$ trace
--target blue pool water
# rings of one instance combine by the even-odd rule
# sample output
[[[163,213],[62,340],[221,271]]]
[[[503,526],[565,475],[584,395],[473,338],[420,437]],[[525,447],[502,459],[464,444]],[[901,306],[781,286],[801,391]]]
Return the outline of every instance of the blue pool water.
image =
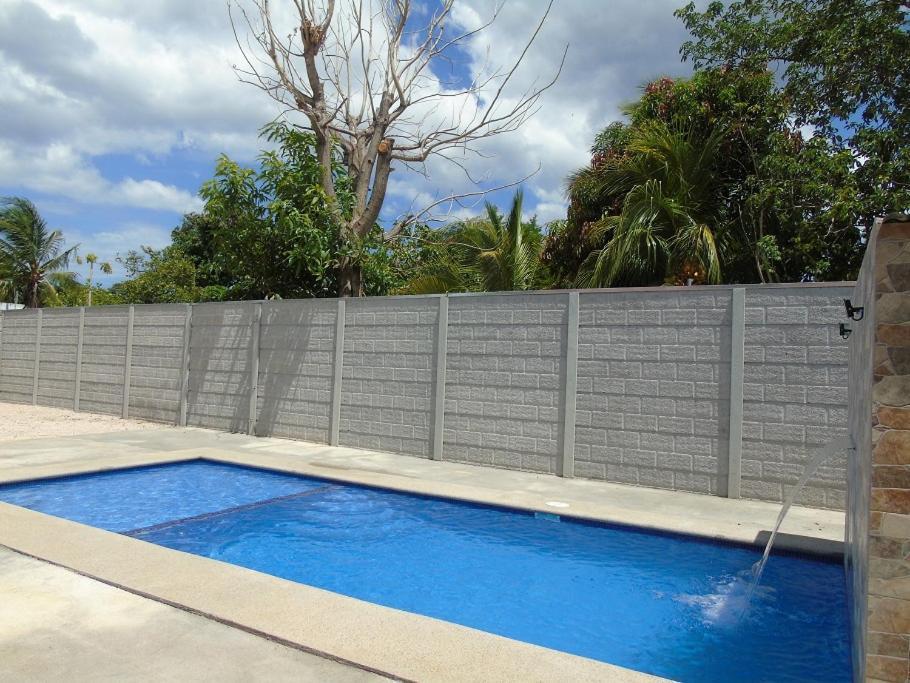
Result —
[[[0,500],[123,533],[164,546],[228,562],[383,605],[438,618],[536,644],[683,681],[849,681],[850,671],[844,571],[839,563],[789,555],[774,555],[744,617],[745,572],[761,556],[757,549],[675,535],[589,523],[347,485],[267,471],[198,461],[2,486]]]

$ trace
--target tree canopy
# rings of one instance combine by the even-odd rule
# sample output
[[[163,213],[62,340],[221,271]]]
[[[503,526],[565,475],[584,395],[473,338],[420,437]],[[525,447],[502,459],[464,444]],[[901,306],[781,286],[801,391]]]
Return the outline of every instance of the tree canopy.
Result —
[[[629,217],[637,195],[639,207],[647,196],[641,189],[633,196],[628,181],[618,182],[633,175],[652,180],[648,206],[655,206],[656,192],[667,196],[668,170],[683,163],[682,152],[702,165],[700,178],[709,179],[710,197],[699,197],[694,191],[705,184],[679,185],[672,211],[687,203],[710,209],[710,223],[705,223],[715,236],[721,282],[786,281],[848,279],[854,275],[862,254],[862,236],[857,227],[855,164],[851,155],[820,136],[806,137],[796,126],[785,95],[777,87],[771,71],[743,66],[700,69],[687,79],[660,78],[646,85],[640,99],[626,107],[626,121],[612,124],[595,137],[590,165],[570,176],[567,187],[570,204],[567,221],[549,236],[543,256],[564,285],[579,281],[593,253],[604,257],[624,214]],[[654,164],[654,153],[643,150],[641,140],[658,129],[680,142],[664,163]],[[630,279],[597,277],[590,284],[621,283]],[[661,267],[649,275],[652,282],[662,279]],[[634,280],[639,283],[649,279],[642,275]]]
[[[608,211],[597,221],[591,235],[594,240],[607,239],[604,247],[591,253],[581,266],[577,283],[584,286],[601,286],[659,284],[666,280],[681,284],[694,281],[715,284],[721,281],[721,263],[718,231],[724,229],[722,191],[717,169],[723,138],[722,129],[716,128],[704,137],[692,130],[682,134],[658,120],[631,129],[622,156],[609,156],[597,165],[579,172],[570,182],[584,186],[586,192],[606,198],[623,197],[618,210]]]
[[[0,205],[0,297],[13,301],[21,301],[26,307],[37,308],[46,305],[60,304],[58,289],[74,285],[76,276],[68,270],[69,262],[75,255],[77,247],[64,248],[64,238],[60,231],[50,229],[34,204],[27,199],[19,197],[5,198]]]
[[[498,10],[484,23],[468,30],[454,30],[454,0],[441,0],[429,9],[408,0],[344,1],[296,2],[290,12],[278,12],[267,2],[257,3],[255,12],[240,11],[230,17],[244,62],[236,69],[242,81],[257,86],[286,110],[298,113],[298,121],[312,132],[311,142],[321,170],[320,186],[344,246],[339,252],[337,283],[339,296],[359,296],[370,293],[366,285],[368,265],[359,258],[369,252],[394,168],[419,170],[431,157],[461,165],[457,158],[478,150],[478,141],[517,129],[534,114],[541,96],[558,78],[563,61],[554,66],[552,75],[536,81],[523,90],[514,86],[514,77],[549,14],[553,0],[549,1],[538,21],[530,26],[528,39],[510,63],[484,66],[465,83],[440,81],[434,74],[437,65],[453,58],[495,21]],[[429,209],[406,215],[388,232],[393,236]],[[345,174],[337,174],[337,146],[344,150],[340,162]],[[247,29],[247,40],[239,38],[238,27]]]
[[[335,296],[338,288],[339,262],[350,257],[362,264],[365,293],[380,295],[399,283],[392,268],[391,255],[378,226],[357,244],[341,238],[339,226],[321,184],[321,169],[316,154],[313,134],[279,121],[262,129],[264,138],[275,147],[260,154],[258,168],[246,168],[223,154],[216,162],[214,177],[203,184],[200,193],[205,202],[201,213],[189,213],[172,233],[172,244],[160,251],[145,248],[121,258],[129,279],[112,290],[127,302],[140,303],[229,299],[300,298]],[[338,149],[333,158],[337,202],[345,212],[354,200]]]
[[[513,198],[509,213],[506,217],[491,203],[486,204],[484,216],[454,223],[435,233],[422,248],[424,257],[401,290],[404,293],[428,293],[482,291],[488,292],[526,290],[545,287],[544,273],[539,257],[542,241],[542,233],[535,219],[524,221],[522,217],[523,193],[519,190]]]
[[[693,37],[680,48],[683,57],[691,60],[696,68],[773,69],[778,75],[776,92],[786,104],[795,126],[810,126],[815,137],[822,138],[830,149],[851,156],[850,184],[836,199],[841,212],[850,213],[859,225],[868,231],[875,217],[910,207],[910,59],[910,31],[908,27],[908,3],[900,0],[741,0],[730,3],[712,2],[701,12],[692,2],[676,12]]]

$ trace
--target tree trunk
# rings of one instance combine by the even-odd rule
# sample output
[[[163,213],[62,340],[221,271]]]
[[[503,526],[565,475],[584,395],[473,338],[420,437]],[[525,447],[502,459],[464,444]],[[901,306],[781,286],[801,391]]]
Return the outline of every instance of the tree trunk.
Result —
[[[344,258],[340,264],[339,269],[338,297],[360,297],[364,296],[363,285],[363,276],[362,265],[353,261],[349,258]]]
[[[27,308],[39,308],[40,306],[38,281],[29,281],[27,288],[25,306]]]

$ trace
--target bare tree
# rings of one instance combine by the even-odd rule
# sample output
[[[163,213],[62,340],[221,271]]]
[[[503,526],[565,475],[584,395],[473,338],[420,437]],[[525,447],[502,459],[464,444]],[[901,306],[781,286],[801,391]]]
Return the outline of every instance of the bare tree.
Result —
[[[514,95],[509,92],[514,76],[549,14],[551,0],[516,59],[508,66],[487,68],[469,83],[449,86],[433,74],[430,67],[446,63],[451,53],[491,25],[500,11],[497,7],[489,21],[471,31],[453,31],[450,20],[454,0],[443,0],[433,15],[420,21],[411,0],[345,0],[339,9],[335,0],[294,0],[276,9],[269,0],[253,0],[254,11],[235,4],[231,9],[231,22],[246,64],[235,67],[243,82],[254,84],[289,110],[304,115],[304,126],[315,134],[317,156],[322,167],[321,183],[340,227],[342,238],[353,254],[375,225],[383,205],[394,162],[421,172],[429,158],[437,156],[456,164],[471,178],[463,159],[480,151],[474,143],[518,128],[536,112],[541,94],[555,83],[562,68],[565,50],[553,76]],[[356,257],[345,257],[340,265],[339,296],[360,296],[363,290],[360,264]],[[353,191],[352,208],[343,209],[331,165],[339,151]],[[425,212],[416,212],[398,221],[386,235],[390,238]],[[277,28],[283,9],[290,9],[292,30],[283,32]],[[240,24],[246,25],[245,37],[237,30]]]

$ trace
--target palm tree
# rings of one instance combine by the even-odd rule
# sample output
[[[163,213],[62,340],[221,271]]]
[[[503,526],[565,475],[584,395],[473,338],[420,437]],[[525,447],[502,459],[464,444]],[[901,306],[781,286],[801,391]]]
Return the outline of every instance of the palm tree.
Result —
[[[2,200],[0,211],[0,298],[10,298],[16,300],[21,296],[25,307],[37,308],[44,304],[57,302],[57,287],[72,284],[75,280],[74,274],[66,270],[78,247],[64,248],[64,239],[60,231],[50,230],[33,203],[24,198],[14,197]]]
[[[89,264],[89,272],[87,278],[87,296],[86,305],[91,307],[92,303],[93,277],[94,266],[98,258],[96,254],[92,253],[88,253],[84,258],[76,256],[77,263],[81,265],[85,262]],[[104,261],[99,264],[99,270],[105,274],[112,274],[112,267],[109,261]]]
[[[509,291],[533,289],[541,285],[542,270],[539,256],[543,237],[535,221],[521,222],[523,194],[520,190],[514,196],[509,214],[505,218],[493,204],[486,203],[486,217],[459,222],[440,231],[442,249],[440,258],[406,284],[402,291],[409,294],[467,291]]]
[[[604,197],[623,196],[619,211],[603,217],[592,225],[591,240],[607,240],[604,247],[591,253],[583,264],[578,280],[579,286],[600,287],[622,284],[652,284],[663,281],[718,283],[721,278],[719,231],[723,223],[716,164],[723,140],[723,131],[716,130],[703,137],[694,132],[684,133],[672,130],[662,123],[652,123],[634,131],[623,156],[578,172],[569,181],[570,187],[583,187],[587,192]]]

